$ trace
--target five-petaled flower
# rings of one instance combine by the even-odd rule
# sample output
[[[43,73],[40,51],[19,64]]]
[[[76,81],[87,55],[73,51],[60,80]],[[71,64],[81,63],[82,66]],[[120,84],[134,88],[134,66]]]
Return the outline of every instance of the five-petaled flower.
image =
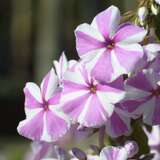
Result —
[[[123,79],[119,78],[111,83],[101,83],[95,79],[96,78],[90,76],[89,72],[86,69],[84,65],[78,65],[80,66],[76,67],[76,71],[68,71],[64,76],[62,96],[61,101],[64,112],[68,114],[72,119],[72,120],[77,122],[86,127],[95,127],[103,125],[108,119],[112,114],[114,110],[114,104],[118,102],[124,98],[125,94],[123,87]]]
[[[45,76],[41,84],[40,88],[34,83],[28,82],[30,83],[27,83],[24,89],[25,97],[25,106],[26,120],[23,121],[19,123],[18,130],[19,134],[30,139],[43,141],[52,142],[56,141],[66,133],[69,128],[70,124],[68,117],[60,110],[59,103],[61,93],[57,87],[58,85],[58,79],[53,69],[51,69],[49,73]]]
[[[76,47],[79,55],[82,60],[87,63],[87,67],[96,78],[102,81],[111,81],[115,79],[120,75],[128,73],[132,71],[137,63],[144,55],[142,46],[138,43],[142,41],[147,33],[144,29],[129,23],[119,25],[120,21],[120,12],[118,8],[114,6],[112,6],[107,9],[96,16],[91,24],[91,25],[85,23],[77,27],[75,31],[76,39]]]

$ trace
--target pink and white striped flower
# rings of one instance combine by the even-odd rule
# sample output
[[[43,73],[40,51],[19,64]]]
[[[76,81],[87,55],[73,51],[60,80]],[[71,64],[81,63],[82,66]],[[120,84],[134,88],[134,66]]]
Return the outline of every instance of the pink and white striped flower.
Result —
[[[37,84],[31,82],[27,83],[24,89],[25,97],[25,107],[26,119],[19,123],[18,128],[18,130],[19,134],[32,140],[45,141],[49,142],[56,141],[66,133],[69,128],[70,125],[68,117],[61,111],[59,106],[60,94],[58,87],[57,89],[58,83],[58,79],[53,69],[51,69],[49,73],[45,76],[42,82],[40,87],[36,85]]]
[[[80,65],[79,68],[76,68],[76,72],[73,71],[69,71],[65,74],[63,83],[64,87],[63,91],[62,92],[62,107],[65,113],[69,114],[69,115],[73,120],[74,121],[80,123],[80,125],[87,127],[95,127],[103,125],[108,119],[112,114],[114,110],[114,104],[118,102],[124,98],[125,94],[124,90],[123,89],[123,82],[122,78],[120,78],[111,83],[101,83],[92,77],[91,78],[90,74],[83,65]]]
[[[147,69],[149,70],[144,70],[140,72],[139,72],[134,76],[128,79],[126,83],[126,99],[123,103],[122,101],[120,108],[130,113],[133,118],[136,118],[142,115],[143,115],[143,119],[146,124],[153,125],[160,124],[160,78],[160,74],[154,70],[152,69]]]
[[[119,8],[112,6],[107,9],[96,16],[90,25],[85,23],[78,26],[75,31],[76,39],[76,46],[78,53],[80,57],[83,61],[87,62],[87,68],[89,68],[94,76],[102,81],[110,81],[117,78],[119,75],[127,73],[133,70],[138,61],[143,57],[143,49],[139,43],[143,40],[147,32],[143,29],[139,27],[132,24],[127,23],[119,26],[120,22],[120,17],[121,19]]]

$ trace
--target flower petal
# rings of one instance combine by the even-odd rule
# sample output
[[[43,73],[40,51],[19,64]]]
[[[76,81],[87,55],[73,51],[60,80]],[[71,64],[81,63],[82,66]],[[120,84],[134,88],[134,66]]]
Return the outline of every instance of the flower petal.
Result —
[[[81,113],[84,108],[84,106],[89,96],[89,94],[81,94],[83,95],[78,95],[78,96],[74,98],[73,96],[69,96],[68,100],[64,101],[63,101],[64,99],[62,98],[63,107],[62,105],[62,107],[63,111],[69,115],[73,121],[77,121],[77,119]],[[76,94],[75,92],[74,95]]]
[[[106,39],[110,39],[112,37],[116,30],[120,22],[120,12],[118,8],[114,6],[112,6],[110,7],[104,11],[103,11],[96,16],[93,21],[91,25],[99,30],[101,33],[105,38]]]
[[[64,52],[63,52],[60,57],[59,61],[55,61],[53,62],[54,64],[55,69],[58,77],[60,81],[63,79],[63,76],[66,71],[68,68],[68,62]]]
[[[129,135],[131,133],[130,118],[126,116],[123,116],[126,114],[122,114],[121,111],[117,110],[115,110],[115,111],[112,115],[108,122],[106,122],[106,130],[107,134],[111,135],[109,136],[116,138],[114,137],[118,137],[124,135]]]
[[[143,49],[140,45],[136,44],[120,45],[119,44],[117,45],[116,46],[114,50],[115,54],[120,65],[128,72],[125,73],[133,71],[137,63],[142,59],[143,55],[144,54]],[[114,66],[116,66],[115,64]]]
[[[82,59],[83,55],[84,55],[91,51],[102,48],[106,45],[104,44],[105,40],[101,34],[99,33],[100,32],[88,24],[83,24],[79,26],[78,26],[75,31],[76,39],[76,47],[79,55]]]
[[[65,114],[62,113],[64,112],[58,111],[53,110],[55,111],[48,110],[50,111],[46,112],[46,126],[47,132],[50,137],[50,139],[46,139],[47,141],[54,142],[58,140],[60,138],[65,135],[68,130],[70,126],[69,120]]]
[[[78,122],[82,125],[86,127],[97,127],[103,125],[108,118],[108,113],[107,113],[102,105],[98,99],[99,98],[95,95],[93,95],[89,97],[84,106],[84,108],[80,114],[79,119],[78,117]],[[109,108],[109,105],[108,106]]]
[[[101,101],[108,103],[114,104],[120,102],[123,98],[124,100],[125,94],[125,92],[121,90],[117,90],[119,89],[109,87],[109,86],[100,85],[99,84],[97,93],[98,97],[102,100]]]
[[[126,84],[130,86],[132,86],[138,89],[148,92],[152,90],[153,88],[152,84],[151,83],[147,77],[149,76],[146,76],[146,73],[148,72],[142,71],[142,72],[138,72],[135,76],[133,76],[127,80]]]
[[[43,97],[46,101],[51,98],[54,92],[57,88],[58,84],[58,79],[53,68],[49,71],[49,72],[44,78],[41,84],[41,89]]]
[[[96,78],[96,79],[101,81],[106,82],[110,81],[112,78],[113,73],[113,69],[111,59],[111,53],[108,51],[104,51],[96,55],[91,61],[86,64],[87,68],[91,71],[92,76]]]
[[[149,44],[144,46],[144,49],[147,55],[147,59],[149,62],[154,60],[160,52],[160,45],[155,43],[156,44],[152,43],[154,44]]]
[[[155,100],[155,107],[152,119],[152,124],[155,125],[159,125],[160,123],[160,97],[157,97]],[[150,107],[151,107],[151,106],[150,105]]]
[[[43,131],[43,124],[44,126],[43,120],[43,116],[44,112],[42,111],[38,113],[36,114],[38,115],[33,116],[35,117],[29,118],[19,123],[18,127],[17,128],[19,134],[23,136],[32,140],[36,140],[37,141],[41,140],[41,138]]]
[[[26,85],[24,89],[25,99],[25,107],[32,109],[42,107],[42,102],[43,104],[42,99],[40,89],[35,83],[29,82],[30,83],[26,83]]]
[[[107,147],[103,148],[103,149],[100,153],[100,158],[104,160],[127,160],[128,156],[126,149],[122,147]]]
[[[118,30],[114,37],[114,40],[117,42],[130,44],[128,43],[138,43],[142,41],[143,41],[143,40],[147,33],[147,31],[142,28],[132,24],[128,25],[130,24],[126,25],[125,25]]]

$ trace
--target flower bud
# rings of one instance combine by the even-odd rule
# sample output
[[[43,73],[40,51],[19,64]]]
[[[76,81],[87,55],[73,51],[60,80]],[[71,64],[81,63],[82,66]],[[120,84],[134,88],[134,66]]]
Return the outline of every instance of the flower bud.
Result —
[[[141,6],[138,10],[138,14],[139,20],[141,25],[143,25],[146,18],[148,14],[148,9],[147,8],[143,6],[142,8]]]
[[[137,154],[139,149],[139,148],[136,142],[134,141],[127,141],[124,146],[124,148],[127,150],[128,154],[129,159],[130,158]]]
[[[151,10],[154,15],[158,15],[159,11],[159,9],[157,5],[153,4],[151,6]]]
[[[156,3],[160,5],[160,0],[155,0]]]
[[[78,148],[73,148],[72,151],[73,155],[80,160],[87,160],[87,156],[83,151]]]

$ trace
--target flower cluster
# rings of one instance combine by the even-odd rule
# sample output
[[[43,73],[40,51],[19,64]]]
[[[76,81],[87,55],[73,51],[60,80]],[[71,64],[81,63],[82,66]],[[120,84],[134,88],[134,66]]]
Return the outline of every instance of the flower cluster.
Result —
[[[136,142],[132,141],[124,142],[117,146],[105,146],[103,139],[106,134],[115,141],[121,136],[126,140],[134,130],[131,122],[138,121],[144,129],[144,125],[151,126],[160,124],[160,54],[160,45],[154,41],[145,43],[144,42],[146,36],[150,36],[147,31],[143,28],[128,22],[122,24],[120,12],[117,7],[112,6],[107,9],[96,16],[90,24],[85,23],[78,26],[75,31],[76,41],[76,48],[80,58],[78,61],[74,60],[68,60],[63,52],[59,61],[55,61],[53,66],[47,75],[43,78],[42,82],[39,86],[31,82],[27,83],[24,89],[25,99],[25,109],[26,119],[18,124],[18,134],[37,142],[34,148],[36,151],[33,160],[39,160],[46,157],[48,150],[52,150],[51,159],[92,160],[126,160],[135,156],[138,152],[138,146]],[[87,154],[77,148],[73,148],[71,152],[66,152],[57,146],[60,140],[67,134],[78,135],[86,138],[97,132],[100,132],[100,146],[92,145],[93,154]],[[153,133],[151,133],[145,128],[145,132],[149,140],[149,145],[152,151],[146,155],[139,155],[141,159],[145,159],[153,153],[160,159],[160,150],[157,149],[160,145],[160,139],[156,140],[152,143],[153,134],[158,134],[154,132],[159,132],[153,129]]]

